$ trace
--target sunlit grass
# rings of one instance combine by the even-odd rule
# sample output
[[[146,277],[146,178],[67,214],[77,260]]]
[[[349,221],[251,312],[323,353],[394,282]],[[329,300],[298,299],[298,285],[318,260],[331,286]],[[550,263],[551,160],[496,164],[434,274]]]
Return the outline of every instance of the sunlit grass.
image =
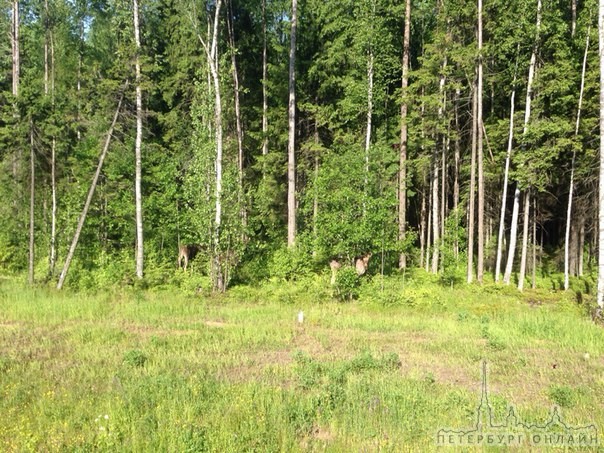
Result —
[[[9,278],[0,281],[0,429],[0,450],[5,451],[124,451],[295,451],[324,449],[331,451],[435,451],[435,433],[440,427],[471,427],[480,393],[480,360],[488,360],[491,398],[496,415],[503,417],[511,403],[525,417],[537,422],[547,417],[554,404],[560,406],[567,421],[577,424],[593,423],[604,427],[604,407],[599,403],[604,390],[604,330],[591,321],[584,306],[576,304],[573,294],[540,290],[520,297],[515,291],[493,285],[444,288],[419,276],[364,283],[359,301],[343,304],[330,300],[328,278],[294,284],[269,283],[261,287],[238,287],[224,296],[212,298],[169,289],[154,291],[126,289],[86,295],[39,288],[27,289]],[[306,313],[303,326],[295,320],[299,309]]]

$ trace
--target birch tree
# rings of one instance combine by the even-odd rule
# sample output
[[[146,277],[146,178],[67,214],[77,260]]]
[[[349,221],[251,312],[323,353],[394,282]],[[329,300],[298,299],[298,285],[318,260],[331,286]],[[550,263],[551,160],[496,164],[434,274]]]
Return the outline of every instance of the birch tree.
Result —
[[[210,48],[199,33],[198,36],[206,52],[209,67],[213,83],[214,93],[214,120],[216,149],[215,170],[215,213],[213,237],[213,280],[214,288],[219,291],[224,291],[226,287],[222,266],[220,237],[222,218],[222,189],[223,177],[222,173],[223,161],[223,132],[221,91],[218,64],[218,32],[219,28],[220,12],[222,4],[222,0],[217,0],[215,7],[212,38]]]
[[[477,120],[477,108],[478,100],[476,92],[476,87],[474,87],[472,98],[472,111],[473,113],[471,147],[471,160],[470,183],[468,209],[468,242],[467,265],[467,283],[471,283],[473,280],[474,271],[473,267],[474,245],[475,215],[475,192],[477,144],[478,127]]]
[[[411,0],[406,0],[405,5],[405,24],[403,42],[402,76],[401,89],[402,102],[401,105],[401,126],[399,152],[399,184],[398,191],[399,213],[398,221],[399,233],[399,241],[404,241],[406,233],[407,193],[407,159],[408,137],[408,126],[407,122],[408,110],[408,100],[407,93],[409,74],[410,40],[411,18]],[[399,268],[403,270],[406,266],[406,254],[402,251],[399,256]]]
[[[136,128],[135,151],[135,199],[136,221],[136,275],[139,280],[143,278],[144,253],[143,240],[143,223],[142,200],[141,184],[142,174],[142,158],[141,154],[142,136],[142,95],[141,78],[140,55],[141,48],[139,24],[139,11],[138,0],[133,0],[133,16],[134,34],[136,50],[135,65],[136,95]]]
[[[34,284],[35,247],[35,223],[34,219],[35,211],[35,160],[34,137],[33,120],[30,118],[29,126],[30,124],[30,198],[29,221],[29,252],[28,275],[28,281],[30,285]]]
[[[507,150],[505,162],[502,195],[499,224],[497,249],[496,256],[495,281],[499,282],[501,275],[501,265],[503,250],[503,242],[505,231],[505,218],[507,197],[509,176],[511,158],[513,145],[514,133],[514,119],[515,105],[516,85],[518,58],[516,61],[516,67],[514,71],[514,78],[512,84],[512,91],[510,97],[510,107],[509,126]]]
[[[244,173],[244,155],[243,142],[244,136],[240,100],[240,88],[239,75],[237,61],[237,51],[235,41],[234,21],[232,7],[232,2],[229,0],[227,15],[227,24],[231,57],[232,72],[234,92],[234,101],[237,139],[237,152],[238,188],[238,201],[240,205],[242,221],[245,226],[246,220],[246,211],[243,202],[243,195],[244,189],[243,185]]]
[[[477,80],[477,160],[478,182],[478,222],[477,226],[478,232],[477,279],[480,284],[483,280],[484,264],[484,244],[485,240],[484,223],[485,197],[484,181],[483,156],[483,68],[482,45],[483,45],[482,0],[478,0],[478,57]],[[471,249],[468,253],[473,253]]]
[[[288,108],[288,154],[287,177],[288,184],[287,197],[287,208],[288,212],[287,217],[287,233],[288,231],[287,241],[288,247],[293,247],[295,242],[297,229],[296,224],[296,165],[295,146],[296,124],[296,96],[295,89],[296,75],[295,70],[296,52],[297,12],[297,0],[292,0],[290,38],[288,91],[289,95]]]
[[[89,209],[95,192],[105,159],[107,155],[115,127],[117,123],[123,100],[123,92],[120,96],[111,124],[107,132],[103,148],[101,152],[95,173],[89,189],[88,194],[81,212],[76,229],[57,284],[57,290],[62,289],[78,244],[81,233],[88,214]]]
[[[574,143],[571,164],[571,170],[569,186],[569,191],[567,207],[567,212],[564,249],[564,289],[569,290],[569,259],[571,220],[575,179],[576,154],[577,150]],[[579,134],[579,130],[585,85],[585,79],[590,37],[590,30],[588,26],[586,37],[585,49],[583,59],[581,77],[580,87],[574,136],[577,140]],[[582,249],[582,244],[579,245]]]
[[[536,64],[540,30],[541,24],[541,15],[542,1],[538,0],[535,39],[532,50],[529,66],[529,71],[527,85],[523,131],[523,139],[527,135],[531,113],[531,104],[533,97],[533,84],[535,76]],[[518,217],[519,213],[520,193],[519,183],[517,181],[514,196],[514,201],[508,254],[504,278],[504,284],[509,285],[513,268],[517,238]]]

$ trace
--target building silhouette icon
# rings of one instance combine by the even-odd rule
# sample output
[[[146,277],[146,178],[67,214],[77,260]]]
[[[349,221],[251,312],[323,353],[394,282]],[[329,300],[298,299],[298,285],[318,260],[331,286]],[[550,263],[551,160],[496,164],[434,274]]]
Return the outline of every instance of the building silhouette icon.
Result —
[[[566,424],[561,416],[559,408],[555,406],[552,410],[549,418],[542,424],[529,424],[521,420],[513,406],[509,407],[507,415],[502,422],[498,423],[494,420],[493,409],[489,401],[487,382],[487,363],[483,360],[482,365],[481,396],[476,411],[475,425],[467,429],[440,429],[436,434],[436,443],[440,446],[512,446],[527,445],[544,447],[599,446],[599,440],[596,426],[592,424],[579,427],[573,427]]]

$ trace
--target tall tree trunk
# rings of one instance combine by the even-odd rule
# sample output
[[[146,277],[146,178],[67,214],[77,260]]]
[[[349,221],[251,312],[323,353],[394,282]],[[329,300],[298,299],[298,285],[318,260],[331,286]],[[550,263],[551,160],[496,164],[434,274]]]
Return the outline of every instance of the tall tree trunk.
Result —
[[[57,286],[58,291],[62,288],[65,280],[78,243],[81,232],[96,188],[103,164],[109,148],[110,143],[121,108],[123,97],[123,92],[120,96],[116,110],[111,124],[108,130],[103,149],[100,156],[96,171],[91,184],[84,206],[80,215],[76,229],[62,270],[59,279]]]
[[[447,171],[447,157],[450,151],[450,142],[449,138],[450,134],[450,127],[449,125],[447,133],[443,138],[443,142],[441,154],[441,195],[440,206],[441,230],[440,235],[441,241],[444,241],[446,230],[445,220],[448,213],[447,206],[448,202],[447,191],[448,176]]]
[[[505,164],[502,198],[500,214],[496,260],[495,281],[499,282],[500,278],[503,249],[503,242],[505,234],[505,218],[507,198],[509,173],[513,143],[514,127],[515,97],[516,91],[515,87],[516,77],[516,72],[514,77],[512,93],[510,99],[510,119],[508,143]]]
[[[599,176],[598,215],[598,273],[597,296],[597,302],[600,312],[604,309],[604,0],[599,0],[598,17],[599,55],[600,75],[600,113],[599,117],[600,137]]]
[[[403,48],[401,94],[403,98],[401,104],[401,127],[399,151],[399,176],[398,199],[399,204],[398,233],[398,237],[399,241],[404,241],[406,236],[407,188],[407,159],[408,137],[408,126],[407,122],[408,110],[408,102],[407,93],[409,73],[410,41],[411,15],[411,0],[406,0],[405,5],[405,25],[403,41]],[[399,257],[399,269],[406,269],[406,254],[402,251]]]
[[[47,96],[49,92],[49,34],[49,15],[48,0],[44,0],[44,14],[43,18],[44,32],[44,77],[44,95]]]
[[[569,272],[569,276],[575,277],[577,275],[577,271],[578,243],[578,233],[577,228],[575,224],[573,224],[570,229],[569,246],[569,258],[568,262]]]
[[[571,37],[574,37],[576,29],[577,9],[577,0],[571,0]]]
[[[523,236],[521,256],[520,269],[518,281],[518,288],[521,292],[524,287],[524,282],[526,274],[526,268],[528,245],[529,226],[530,218],[530,190],[525,190],[524,205],[523,230]]]
[[[213,80],[215,103],[214,101],[216,150],[215,170],[216,174],[215,215],[214,242],[214,255],[213,259],[214,265],[214,288],[223,293],[226,289],[226,282],[223,273],[222,253],[220,241],[221,234],[222,214],[222,190],[223,138],[222,112],[220,82],[218,63],[218,32],[221,4],[221,0],[217,0],[215,8],[215,12],[213,34],[211,48],[209,55],[209,64]]]
[[[373,97],[374,75],[374,56],[372,50],[369,50],[367,54],[367,77],[368,81],[367,88],[367,105],[366,126],[365,145],[364,149],[365,155],[364,184],[363,217],[366,213],[366,202],[368,195],[369,173],[369,155],[371,144],[372,121],[373,117]]]
[[[11,41],[12,59],[12,95],[15,100],[13,106],[13,115],[16,124],[19,115],[16,100],[19,94],[20,78],[20,57],[19,34],[20,23],[19,14],[19,0],[13,0],[12,13]],[[21,156],[20,146],[18,146],[13,155],[12,170],[13,178],[16,188],[17,195],[13,204],[16,205],[21,196],[19,188],[18,179]]]
[[[574,188],[574,179],[576,156],[576,149],[573,144],[573,151],[571,165],[571,170],[568,199],[565,237],[564,280],[564,289],[569,290],[569,242],[570,238],[571,222]],[[581,80],[575,128],[575,141],[577,140],[579,132],[585,81],[586,68],[589,46],[589,40],[590,30],[588,26],[582,67]]]
[[[578,276],[581,277],[584,275],[584,268],[583,264],[584,254],[585,232],[585,218],[582,212],[579,217],[579,236],[578,259]]]
[[[77,74],[77,81],[76,85],[77,97],[76,130],[77,141],[79,142],[81,139],[81,93],[82,71],[83,59],[84,31],[84,13],[82,10],[81,14],[83,15],[79,19],[78,27],[79,27],[78,55]]]
[[[30,200],[29,223],[29,252],[28,281],[31,286],[34,282],[35,249],[35,224],[34,220],[35,208],[35,162],[34,139],[33,120],[30,119]]]
[[[241,213],[241,219],[244,226],[247,224],[247,215],[243,200],[244,186],[243,188],[244,170],[244,156],[243,143],[244,135],[241,115],[240,98],[240,91],[238,69],[236,56],[236,52],[234,30],[234,21],[231,1],[229,1],[230,8],[227,15],[227,22],[230,46],[231,48],[231,56],[232,72],[234,87],[234,97],[236,124],[238,155],[238,201],[240,205]]]
[[[208,91],[213,85],[214,97],[214,120],[216,153],[215,166],[215,214],[213,230],[207,232],[212,238],[212,255],[211,260],[213,289],[223,293],[226,289],[227,279],[225,275],[227,271],[224,265],[224,257],[221,248],[222,198],[223,168],[223,136],[222,113],[218,49],[218,37],[220,13],[223,0],[217,0],[215,6],[215,12],[213,26],[208,22],[208,37],[212,28],[211,42],[209,46],[199,32],[197,36],[205,51],[209,70]],[[205,192],[209,196],[210,188],[208,187]]]
[[[433,184],[433,202],[432,206],[433,218],[433,242],[434,246],[432,260],[432,273],[438,273],[439,259],[440,252],[442,247],[440,242],[444,235],[444,217],[442,213],[439,214],[439,186],[440,182],[439,173],[440,171],[438,159],[439,154],[436,147],[433,156],[433,173],[434,177]],[[442,66],[442,70],[439,83],[439,92],[440,98],[438,112],[439,121],[443,119],[445,113],[446,103],[446,93],[445,89],[446,79],[445,72],[448,62],[447,56],[445,55]],[[444,159],[446,140],[444,132],[441,136],[441,158]],[[442,177],[444,186],[445,175],[443,172]]]
[[[268,81],[267,72],[267,29],[266,24],[267,20],[266,15],[266,0],[262,0],[262,17],[263,46],[262,69],[262,97],[263,101],[262,110],[262,155],[265,156],[268,154],[268,100],[267,85]]]
[[[295,119],[296,100],[295,95],[295,69],[296,47],[297,17],[297,0],[292,0],[290,41],[289,64],[289,93],[288,116],[288,173],[287,171],[288,189],[287,201],[288,207],[288,247],[292,247],[295,243],[296,235],[296,179],[295,139],[296,130]]]
[[[478,238],[477,271],[477,279],[479,283],[483,283],[484,263],[484,244],[485,240],[484,223],[485,198],[483,160],[483,72],[482,49],[482,0],[478,0],[478,61],[477,94],[477,141],[478,199],[478,215],[477,230]]]
[[[459,103],[461,91],[458,87],[455,93],[455,122],[456,134],[454,146],[454,170],[453,193],[453,206],[455,218],[455,226],[456,230],[454,246],[454,255],[456,259],[459,257],[459,243],[458,238],[459,216],[459,206],[460,192],[459,179],[461,156],[461,142],[460,138],[461,132],[461,128],[459,118]]]
[[[313,214],[312,218],[313,224],[313,257],[317,257],[318,229],[318,224],[319,204],[318,200],[319,196],[318,183],[320,164],[320,158],[318,150],[319,144],[319,136],[317,120],[315,118],[314,127],[314,140],[316,149],[314,155],[314,163],[313,186]]]
[[[538,0],[537,9],[536,30],[536,34],[530,61],[526,95],[525,110],[523,132],[523,140],[528,132],[528,128],[531,112],[531,105],[533,94],[533,83],[535,75],[537,53],[541,21],[541,17],[542,1]],[[504,278],[504,283],[509,285],[511,277],[513,263],[515,255],[515,246],[517,238],[510,236],[510,245]],[[519,209],[516,203],[519,203],[520,191],[518,183],[516,185],[514,206],[511,223],[511,234],[517,234],[517,229]]]
[[[533,220],[532,243],[532,289],[536,289],[536,270],[537,266],[536,253],[537,244],[536,246],[537,221],[537,209],[536,196],[533,199]]]
[[[19,37],[19,27],[20,23],[19,16],[19,0],[13,0],[12,17],[12,34],[11,38],[12,56],[12,93],[14,97],[17,97],[19,93],[20,73],[20,60]]]
[[[427,234],[427,220],[426,197],[425,190],[422,189],[421,196],[420,221],[420,261],[419,265],[421,269],[424,267],[424,254],[426,246]],[[423,184],[423,189],[425,189],[426,183],[424,179]]]
[[[435,149],[433,154],[432,173],[433,171],[432,186],[432,224],[433,230],[432,232],[433,238],[432,261],[431,270],[433,274],[438,273],[439,266],[440,240],[439,206],[439,171],[438,154]]]
[[[142,137],[142,98],[140,56],[141,49],[139,25],[139,13],[138,0],[133,0],[133,14],[134,34],[136,49],[135,69],[136,83],[136,127],[135,150],[135,200],[136,222],[136,275],[139,280],[143,278],[144,253],[143,238],[143,223],[142,200],[141,182],[142,178],[142,157],[141,153]]]
[[[57,212],[58,208],[57,203],[56,161],[56,138],[54,134],[51,139],[51,205],[51,230],[50,243],[49,266],[49,276],[52,277],[54,275],[57,257],[56,242],[57,218]],[[55,111],[55,59],[54,36],[52,28],[49,32],[50,56],[50,86],[52,110]],[[45,7],[48,15],[48,1],[46,0]]]
[[[473,281],[474,272],[473,267],[475,216],[475,190],[476,168],[477,140],[477,130],[478,126],[477,121],[477,106],[478,100],[475,86],[473,91],[472,102],[473,119],[472,124],[472,139],[471,162],[470,184],[469,203],[468,209],[469,213],[468,226],[468,242],[467,257],[468,261],[467,268],[467,282],[470,283]]]
[[[425,258],[424,263],[426,272],[430,271],[430,254],[432,239],[432,229],[433,211],[432,207],[433,203],[433,192],[432,188],[433,184],[433,176],[431,175],[427,189],[428,194],[430,198],[430,204],[429,202],[430,209],[427,209],[428,213],[428,222],[426,232],[426,239]]]
[[[520,197],[520,190],[517,182],[515,187],[514,197],[510,237],[506,266],[504,274],[503,283],[507,285],[510,284],[513,267],[517,237],[517,231],[518,223],[517,221],[519,213]]]

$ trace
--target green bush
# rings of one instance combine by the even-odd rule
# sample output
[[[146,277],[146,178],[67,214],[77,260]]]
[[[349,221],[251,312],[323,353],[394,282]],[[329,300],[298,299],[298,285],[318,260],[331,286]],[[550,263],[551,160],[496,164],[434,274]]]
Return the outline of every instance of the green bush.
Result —
[[[284,247],[275,251],[269,263],[269,276],[288,281],[296,280],[305,275],[309,274],[312,270],[312,256],[303,246],[299,245],[292,248]]]
[[[130,350],[124,354],[123,360],[125,364],[134,367],[140,367],[144,366],[148,359],[146,354],[139,350]]]
[[[359,296],[360,286],[360,281],[355,268],[349,266],[345,266],[340,269],[337,274],[334,286],[335,297],[340,300],[353,300]]]

